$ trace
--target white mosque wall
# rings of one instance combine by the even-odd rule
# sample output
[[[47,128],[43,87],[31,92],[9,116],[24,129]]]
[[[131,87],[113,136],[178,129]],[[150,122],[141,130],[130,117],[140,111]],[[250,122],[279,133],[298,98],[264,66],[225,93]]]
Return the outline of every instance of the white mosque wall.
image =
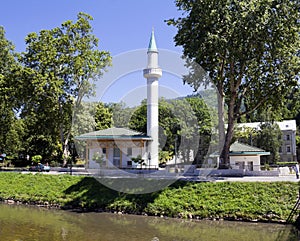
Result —
[[[119,151],[113,149],[117,148],[104,148],[98,147],[89,149],[88,162],[88,168],[91,169],[98,169],[100,168],[100,164],[95,161],[95,156],[99,156],[99,157],[103,158],[102,167],[105,168],[135,168],[139,167],[139,164],[132,161],[131,157],[136,157],[140,155],[145,162],[147,164],[148,164],[146,148],[146,147],[145,143],[142,147],[132,147],[130,151],[127,147],[118,147]]]
[[[260,171],[260,156],[258,155],[247,155],[249,156],[243,155],[239,155],[241,156],[230,156],[230,164],[233,170],[234,169],[244,169],[250,171]]]

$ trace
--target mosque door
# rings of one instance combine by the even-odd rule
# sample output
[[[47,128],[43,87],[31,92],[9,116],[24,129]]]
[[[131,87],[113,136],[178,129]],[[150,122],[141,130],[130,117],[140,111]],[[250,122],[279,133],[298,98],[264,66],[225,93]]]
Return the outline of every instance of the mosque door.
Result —
[[[121,153],[119,148],[115,147],[113,150],[113,165],[116,167],[120,167],[120,159]]]

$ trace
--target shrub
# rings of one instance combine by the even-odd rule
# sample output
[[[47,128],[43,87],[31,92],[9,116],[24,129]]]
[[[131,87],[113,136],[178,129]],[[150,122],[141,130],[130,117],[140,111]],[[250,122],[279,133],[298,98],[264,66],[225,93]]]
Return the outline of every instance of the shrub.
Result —
[[[40,163],[42,160],[42,156],[40,155],[36,155],[32,157],[32,161],[36,164]]]

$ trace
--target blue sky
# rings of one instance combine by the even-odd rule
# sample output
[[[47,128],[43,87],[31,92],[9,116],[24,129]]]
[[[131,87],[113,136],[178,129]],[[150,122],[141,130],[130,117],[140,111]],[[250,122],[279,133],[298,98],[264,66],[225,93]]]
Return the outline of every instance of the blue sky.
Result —
[[[180,15],[173,0],[76,0],[6,0],[1,3],[0,25],[4,26],[7,38],[13,42],[16,46],[17,51],[21,51],[25,50],[24,39],[29,32],[37,32],[43,29],[50,29],[58,26],[63,22],[70,19],[75,21],[77,13],[81,11],[89,14],[95,19],[92,23],[94,33],[100,40],[100,48],[108,50],[114,55],[129,50],[143,48],[147,46],[152,27],[154,27],[158,39],[159,47],[162,48],[180,51],[180,48],[174,48],[173,38],[176,33],[176,29],[167,25],[164,20]]]
[[[0,25],[4,27],[7,39],[13,42],[18,52],[25,51],[24,39],[28,33],[34,32],[38,32],[43,29],[51,29],[58,26],[66,20],[76,20],[76,16],[78,12],[84,12],[89,14],[95,19],[91,23],[95,34],[99,39],[99,49],[109,51],[112,56],[117,56],[125,52],[147,48],[149,41],[152,27],[154,26],[157,45],[159,49],[163,49],[174,52],[181,56],[182,49],[174,44],[173,39],[176,33],[176,28],[168,25],[163,21],[167,19],[181,16],[181,12],[178,11],[173,0],[66,0],[6,0],[1,3]],[[118,102],[133,88],[138,88],[146,84],[146,80],[144,80],[140,70],[135,73],[129,73],[115,82],[106,93],[98,98],[105,102]],[[172,89],[180,95],[192,94],[192,89],[184,86],[179,78],[165,72],[159,83],[163,86],[172,86]],[[136,102],[140,102],[140,98],[136,98]],[[145,51],[145,62],[147,57]]]

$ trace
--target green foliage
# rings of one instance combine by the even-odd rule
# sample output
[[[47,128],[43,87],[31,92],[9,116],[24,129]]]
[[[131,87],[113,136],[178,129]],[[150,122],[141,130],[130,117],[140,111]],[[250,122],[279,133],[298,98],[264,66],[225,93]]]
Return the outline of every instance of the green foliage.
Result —
[[[188,97],[190,98],[186,98],[186,100],[192,110],[193,115],[195,116],[197,121],[196,124],[196,130],[193,132],[198,132],[199,134],[198,146],[195,150],[196,156],[193,162],[193,164],[202,165],[203,161],[204,161],[209,148],[213,148],[212,143],[211,136],[212,138],[212,122],[211,111],[203,100],[196,97]]]
[[[110,108],[105,107],[105,105],[101,102],[100,102],[96,105],[95,118],[96,126],[96,130],[101,130],[106,129],[112,127],[113,123],[112,114],[109,109]]]
[[[111,57],[107,51],[102,51],[98,50],[98,40],[92,33],[92,27],[90,24],[92,17],[84,13],[78,13],[76,22],[70,21],[65,22],[59,27],[54,28],[50,30],[42,30],[38,33],[30,33],[26,38],[27,51],[21,54],[20,61],[23,64],[24,68],[21,74],[22,79],[22,83],[19,87],[19,98],[22,100],[21,117],[25,119],[28,129],[26,139],[30,137],[34,140],[41,138],[48,141],[48,156],[51,156],[53,151],[68,153],[66,150],[69,140],[72,136],[72,125],[75,121],[83,98],[92,95],[94,91],[94,83],[102,74],[111,61]],[[61,143],[61,147],[65,150],[53,150],[59,140]],[[32,142],[28,141],[29,146],[36,146],[35,140]]]
[[[109,109],[112,114],[113,121],[113,125],[116,127],[123,127],[128,128],[129,126],[130,119],[136,108],[134,107],[127,107],[125,103],[123,102],[119,102],[121,103],[112,103],[106,104],[106,107],[109,108]]]
[[[166,163],[173,158],[174,154],[173,152],[165,151],[160,151],[159,154],[159,159],[161,164],[165,164]]]
[[[131,157],[131,159],[132,161],[141,165],[144,165],[145,164],[145,160],[141,158],[143,157],[141,155],[137,155],[137,157]]]
[[[142,100],[141,106],[138,107],[133,113],[130,119],[129,124],[129,128],[135,130],[139,131],[143,133],[147,133],[147,105],[145,99],[143,102]]]
[[[243,143],[250,144],[248,145],[253,145],[253,140],[256,139],[259,134],[257,129],[249,127],[237,127],[239,126],[235,127],[233,139],[232,143],[236,141],[237,140]]]
[[[104,157],[102,154],[101,156],[99,152],[95,152],[93,155],[92,160],[93,160],[98,163],[100,164],[101,167],[104,161]]]
[[[32,162],[34,162],[36,164],[40,163],[42,160],[42,156],[40,155],[36,155],[32,157]]]
[[[174,117],[174,113],[172,109],[172,105],[165,100],[160,98],[159,103],[159,137],[160,151],[166,151],[170,152],[174,149],[174,145],[175,137],[177,130],[178,126]],[[147,133],[147,106],[146,101],[143,101],[140,106],[136,109],[132,115],[129,123],[129,127],[134,130],[141,131],[139,132]],[[165,160],[160,159],[160,162],[164,162]]]
[[[23,152],[25,148],[24,144],[22,140],[25,133],[25,128],[23,120],[15,118],[13,112],[8,109],[6,109],[6,114],[2,114],[2,120],[0,120],[1,124],[2,122],[2,127],[0,131],[0,152],[5,153],[6,153],[8,158],[14,159],[18,159],[19,155],[19,153]]]
[[[271,164],[275,163],[280,160],[279,149],[279,148],[282,144],[282,133],[278,125],[274,123],[274,124],[266,122],[266,123],[260,125],[260,131],[257,140],[257,146],[271,153],[271,155],[267,156],[262,156],[261,159],[262,163],[267,163]]]
[[[181,155],[186,162],[194,162],[194,164],[201,164],[203,161],[209,147],[212,126],[210,112],[204,101],[200,98],[194,97],[189,97],[187,98],[171,100],[166,100],[162,98],[159,101],[159,137],[160,151],[159,155],[160,163],[164,163],[172,158],[175,153]],[[132,115],[129,124],[129,128],[146,133],[147,131],[147,108],[146,101],[143,101],[140,107],[137,108]],[[196,155],[195,160],[190,160],[190,151],[193,150]]]
[[[78,136],[84,133],[86,133],[91,132],[95,130],[96,123],[95,118],[96,107],[97,103],[92,102],[88,102],[82,101],[80,105],[77,108],[77,112],[75,118],[74,117],[75,120],[72,127],[72,132],[74,136]],[[87,142],[83,141],[76,140],[76,150],[77,154],[81,157],[85,157],[86,147],[86,143]],[[59,150],[62,150],[61,146]]]
[[[272,1],[254,0],[233,1],[229,0],[219,1],[193,0],[176,0],[176,6],[184,13],[182,18],[168,20],[168,24],[174,25],[178,30],[175,39],[175,44],[183,47],[184,56],[193,60],[206,71],[219,92],[219,119],[222,123],[223,102],[227,105],[228,126],[221,158],[226,165],[229,161],[229,149],[235,121],[242,116],[270,105],[275,110],[281,107],[285,97],[292,87],[297,86],[297,81],[299,70],[299,48],[300,42],[299,1],[295,0]],[[198,78],[188,77],[185,81],[196,89],[202,84],[206,84],[207,78],[203,74]]]
[[[235,141],[236,139],[243,143],[258,147],[265,150],[270,152],[272,154],[265,156],[261,156],[261,163],[275,164],[280,158],[279,152],[279,148],[282,144],[282,133],[277,123],[265,122],[260,124],[259,128],[241,127],[235,128],[235,131],[233,139]]]
[[[94,93],[94,83],[103,73],[111,62],[110,54],[106,51],[99,51],[98,39],[94,36],[90,22],[92,17],[84,13],[79,13],[75,22],[69,20],[64,22],[61,26],[48,30],[42,30],[38,33],[29,33],[25,39],[26,51],[20,54],[14,53],[14,45],[6,39],[4,29],[0,26],[0,127],[0,152],[6,153],[10,158],[16,159],[20,156],[41,154],[44,158],[50,161],[54,158],[59,161],[66,152],[68,141],[83,125],[73,127],[73,124],[79,120],[82,97],[88,97]],[[90,119],[89,123],[95,124]],[[70,132],[75,129],[75,133]]]
[[[283,115],[282,118],[285,119],[295,119],[299,130],[300,120],[300,85],[299,85],[290,91],[286,97],[286,101],[284,103],[285,105],[283,106],[282,115]],[[298,143],[297,144],[299,147]]]
[[[14,78],[14,73],[18,73],[20,66],[17,61],[17,55],[14,51],[14,46],[11,42],[6,39],[5,34],[4,28],[0,25],[0,127],[0,152],[8,155],[12,158],[18,157],[18,152],[22,150],[22,144],[21,140],[23,133],[23,127],[21,122],[15,116],[15,111],[17,108],[17,102],[16,95],[17,97],[16,83],[19,81]]]

